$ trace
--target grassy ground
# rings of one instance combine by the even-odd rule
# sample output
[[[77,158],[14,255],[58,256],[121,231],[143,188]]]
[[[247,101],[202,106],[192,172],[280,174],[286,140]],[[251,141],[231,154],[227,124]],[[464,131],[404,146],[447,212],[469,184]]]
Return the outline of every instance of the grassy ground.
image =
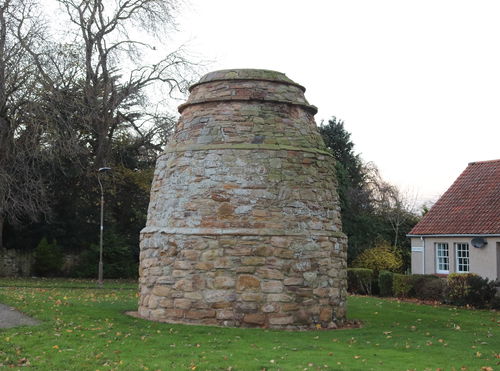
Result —
[[[238,329],[161,324],[128,317],[122,312],[136,309],[137,303],[136,284],[129,282],[105,282],[105,289],[96,289],[95,284],[88,281],[70,281],[48,280],[42,288],[42,281],[22,280],[0,280],[0,302],[11,305],[44,322],[38,326],[0,330],[0,366],[20,369],[27,366],[39,370],[331,370],[500,370],[500,320],[497,312],[435,307],[367,297],[349,297],[349,318],[362,319],[364,328],[328,331],[289,332],[260,329]]]

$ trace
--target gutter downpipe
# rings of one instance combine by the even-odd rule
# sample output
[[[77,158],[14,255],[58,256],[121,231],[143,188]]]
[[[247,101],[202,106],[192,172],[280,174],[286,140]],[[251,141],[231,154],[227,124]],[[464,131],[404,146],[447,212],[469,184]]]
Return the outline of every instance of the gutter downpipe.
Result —
[[[422,261],[423,261],[422,266],[422,271],[424,275],[425,273],[425,237],[422,236],[420,237],[423,245],[423,249],[422,254],[423,252]]]

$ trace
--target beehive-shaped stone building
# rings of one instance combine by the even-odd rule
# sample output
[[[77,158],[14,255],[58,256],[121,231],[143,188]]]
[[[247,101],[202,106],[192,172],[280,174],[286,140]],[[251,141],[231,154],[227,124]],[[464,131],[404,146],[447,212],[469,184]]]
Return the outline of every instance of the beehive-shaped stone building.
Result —
[[[313,118],[317,110],[304,99],[304,88],[279,72],[246,69],[217,71],[208,74],[191,87],[188,101],[178,108],[181,115],[174,134],[165,151],[158,160],[151,192],[147,223],[141,234],[139,315],[152,320],[230,326],[255,326],[292,329],[335,326],[345,319],[346,279],[346,240],[341,229],[333,159],[326,149]]]

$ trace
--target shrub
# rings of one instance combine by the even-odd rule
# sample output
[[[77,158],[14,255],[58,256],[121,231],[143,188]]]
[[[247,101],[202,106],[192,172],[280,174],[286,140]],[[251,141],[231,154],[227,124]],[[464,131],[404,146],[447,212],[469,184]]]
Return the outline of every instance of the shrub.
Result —
[[[395,297],[409,297],[411,291],[413,287],[412,276],[408,275],[398,274],[394,274],[393,277],[393,292]]]
[[[415,296],[420,299],[424,300],[428,300],[443,301],[444,297],[444,293],[446,288],[446,280],[434,276],[433,275],[434,279],[427,278],[423,280],[421,280],[419,285],[419,281],[414,281],[414,286]]]
[[[442,298],[442,293],[439,288],[444,289],[444,285],[437,276],[433,275],[425,274],[415,274],[411,276],[411,283],[412,287],[409,293],[409,296],[424,300],[439,300]],[[434,298],[439,295],[439,299]]]
[[[391,247],[382,245],[377,247],[365,250],[355,259],[353,263],[353,267],[360,268],[365,268],[372,269],[377,276],[379,271],[385,270],[395,272],[399,270],[402,267],[403,263],[401,258]]]
[[[379,290],[381,296],[393,296],[393,273],[388,271],[381,271],[378,278]]]
[[[348,268],[347,272],[348,274],[348,291],[352,293],[359,294],[364,294],[368,295],[372,293],[372,284],[373,270],[369,269],[361,268]]]
[[[447,282],[448,285],[446,295],[446,301],[452,304],[459,305],[465,305],[465,296],[467,295],[469,288],[467,283],[467,279],[470,274],[463,274],[453,273],[447,276]]]
[[[448,286],[446,292],[446,301],[451,304],[458,305],[469,305],[477,307],[484,307],[493,302],[496,293],[495,282],[471,273],[462,274],[454,273],[448,276],[447,282]]]
[[[103,244],[103,274],[104,278],[136,278],[138,274],[138,259],[134,255],[132,249],[125,239],[112,231],[109,231],[105,236]],[[99,246],[93,244],[80,255],[79,263],[72,275],[76,277],[85,278],[96,278],[98,274],[99,250]]]
[[[469,302],[469,304],[478,307],[484,307],[489,305],[493,300],[495,298],[496,292],[495,282],[481,277],[477,275],[469,276],[468,282],[470,287],[470,291],[467,299]]]
[[[490,302],[490,306],[491,308],[496,310],[500,310],[500,296],[494,296]]]
[[[61,270],[63,262],[63,255],[62,248],[58,246],[55,240],[50,243],[44,236],[40,241],[34,251],[34,271],[37,276],[48,277],[58,276],[61,274]]]

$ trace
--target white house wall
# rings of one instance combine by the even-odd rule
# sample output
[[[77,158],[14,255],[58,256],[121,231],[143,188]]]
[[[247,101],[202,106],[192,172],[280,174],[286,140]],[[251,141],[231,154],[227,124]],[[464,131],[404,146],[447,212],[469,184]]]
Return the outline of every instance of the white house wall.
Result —
[[[411,237],[412,257],[411,269],[413,274],[436,274],[436,252],[435,243],[448,243],[450,264],[449,265],[449,273],[453,273],[457,271],[455,243],[469,243],[470,272],[493,280],[500,279],[500,237],[484,237],[488,244],[482,248],[476,248],[472,246],[471,241],[472,237],[425,237],[421,238]]]

